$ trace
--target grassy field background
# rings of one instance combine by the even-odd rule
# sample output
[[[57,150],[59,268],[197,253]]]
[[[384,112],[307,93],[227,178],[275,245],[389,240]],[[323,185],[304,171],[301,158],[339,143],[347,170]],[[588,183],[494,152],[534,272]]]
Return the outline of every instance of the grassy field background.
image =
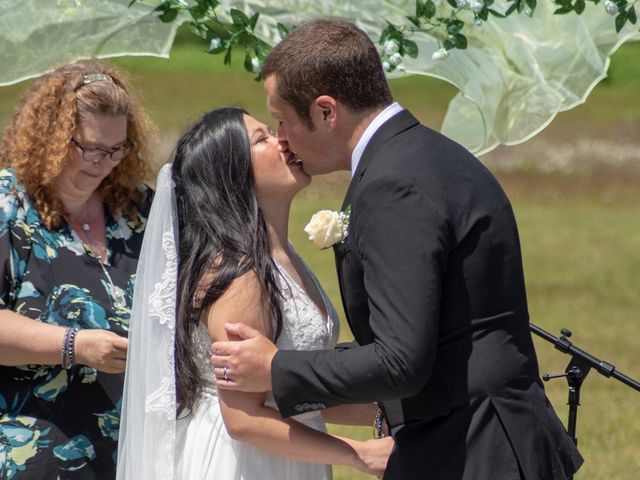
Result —
[[[626,45],[614,55],[608,78],[595,89],[585,105],[560,115],[543,134],[520,146],[500,148],[482,158],[499,179],[511,199],[519,223],[532,322],[555,334],[564,326],[574,331],[573,342],[597,356],[614,364],[622,372],[640,380],[640,350],[638,346],[640,313],[640,150],[640,43]],[[234,68],[223,67],[221,58],[206,56],[204,45],[181,33],[173,49],[171,59],[127,58],[112,62],[127,70],[158,130],[154,159],[158,165],[165,162],[174,142],[185,126],[205,111],[223,105],[242,105],[260,119],[267,119],[262,87],[241,69],[241,56],[235,57]],[[578,439],[585,463],[576,480],[630,480],[640,478],[640,394],[616,381],[591,372],[582,389],[582,403],[578,416]],[[340,303],[331,252],[313,249],[302,230],[312,213],[321,208],[339,208],[348,177],[337,174],[319,178],[297,198],[292,214],[290,238],[317,273],[336,304]],[[455,89],[434,79],[414,77],[392,81],[394,96],[428,125],[438,129]],[[561,373],[570,359],[536,337],[536,345],[542,373]],[[0,89],[0,126],[5,122],[28,83]],[[567,384],[561,379],[547,383],[547,392],[560,416],[566,424]],[[332,427],[332,431],[365,439],[370,435],[370,428]],[[336,479],[371,478],[338,466],[335,470]],[[346,325],[341,336],[350,338]]]

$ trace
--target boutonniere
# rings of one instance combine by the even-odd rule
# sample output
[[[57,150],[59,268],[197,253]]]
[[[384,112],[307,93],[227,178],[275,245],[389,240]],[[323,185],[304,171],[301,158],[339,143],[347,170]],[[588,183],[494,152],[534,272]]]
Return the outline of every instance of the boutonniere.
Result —
[[[348,234],[348,230],[351,208],[349,205],[344,211],[321,210],[313,215],[304,230],[308,235],[310,241],[320,248],[328,248],[345,240]]]

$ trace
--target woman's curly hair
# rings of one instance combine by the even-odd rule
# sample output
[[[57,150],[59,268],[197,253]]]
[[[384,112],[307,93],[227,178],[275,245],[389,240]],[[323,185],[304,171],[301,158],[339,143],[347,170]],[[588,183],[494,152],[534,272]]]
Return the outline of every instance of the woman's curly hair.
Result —
[[[55,189],[56,181],[67,163],[71,137],[75,134],[78,124],[85,115],[92,114],[127,115],[127,136],[133,143],[133,148],[102,182],[98,189],[112,216],[125,215],[137,222],[137,210],[143,200],[143,194],[139,187],[146,177],[148,166],[142,156],[147,148],[146,140],[150,122],[126,86],[124,75],[117,70],[92,60],[85,60],[63,66],[39,79],[27,92],[21,101],[6,128],[0,144],[0,164],[13,169],[19,182],[25,189],[46,227],[50,230],[62,226],[65,208]],[[94,74],[108,74],[113,81],[94,81],[85,85],[84,76]]]

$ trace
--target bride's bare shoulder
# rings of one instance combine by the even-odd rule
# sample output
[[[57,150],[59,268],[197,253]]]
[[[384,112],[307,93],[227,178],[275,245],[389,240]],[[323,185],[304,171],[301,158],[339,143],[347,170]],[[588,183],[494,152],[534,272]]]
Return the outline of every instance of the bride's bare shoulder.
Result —
[[[220,297],[211,305],[204,319],[208,328],[210,336],[215,341],[223,341],[229,339],[224,327],[224,323],[243,323],[257,330],[266,335],[270,335],[268,318],[268,306],[265,302],[266,296],[262,290],[261,284],[255,272],[249,271],[235,278]]]

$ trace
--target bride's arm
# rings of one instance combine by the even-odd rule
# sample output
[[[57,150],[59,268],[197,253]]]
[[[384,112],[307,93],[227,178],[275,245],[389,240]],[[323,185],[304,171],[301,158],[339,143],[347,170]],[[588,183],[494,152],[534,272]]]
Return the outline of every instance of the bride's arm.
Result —
[[[349,404],[328,408],[322,411],[325,421],[329,423],[343,425],[366,426],[372,426],[378,409],[375,404]]]
[[[365,426],[370,426],[373,432],[375,428],[374,424],[377,420],[378,408],[376,404],[347,404],[329,408],[322,411],[324,419],[328,423],[342,425]],[[388,425],[383,419],[379,432],[385,436],[389,435]]]
[[[348,465],[373,474],[382,474],[392,446],[391,440],[381,441],[372,440],[364,442],[341,438],[313,429],[291,419],[283,419],[277,411],[264,405],[265,393],[249,393],[219,389],[220,405],[225,426],[232,437],[279,456],[295,460],[315,463]],[[270,336],[270,321],[257,279],[252,272],[236,279],[227,290],[213,305],[207,315],[207,322],[210,335],[214,341],[229,340],[223,326],[225,322],[236,321],[240,318],[248,325]],[[234,376],[232,370],[228,376]],[[223,382],[223,378],[216,381]]]

